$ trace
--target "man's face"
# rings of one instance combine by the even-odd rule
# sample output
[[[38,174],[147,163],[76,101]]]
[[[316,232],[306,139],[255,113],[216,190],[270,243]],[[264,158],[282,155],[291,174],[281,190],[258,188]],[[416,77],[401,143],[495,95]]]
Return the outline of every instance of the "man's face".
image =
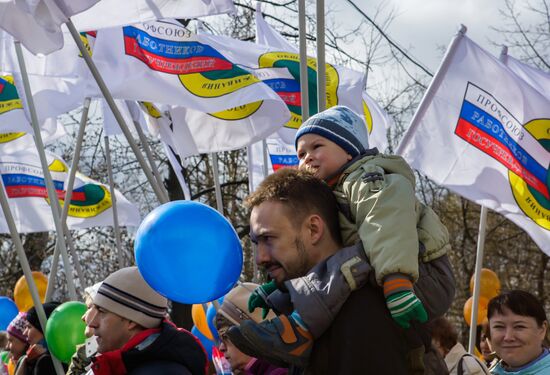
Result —
[[[257,243],[256,258],[257,264],[267,270],[270,276],[280,287],[286,281],[306,274],[315,264],[312,260],[304,241],[306,230],[303,225],[297,226],[291,219],[289,210],[280,202],[265,201],[252,209],[250,220],[252,242]]]
[[[16,361],[24,354],[27,348],[27,344],[23,341],[16,337],[11,335],[12,334],[8,334],[8,349],[13,360]]]
[[[91,297],[87,297],[85,302],[87,310],[81,319],[83,320],[86,325],[85,330],[85,335],[88,339],[94,335],[94,329],[89,326],[89,322],[93,319],[92,313],[93,309],[92,311],[93,305]]]
[[[87,325],[93,330],[94,334],[97,338],[98,350],[97,348],[98,353],[103,353],[122,348],[122,346],[128,342],[133,335],[131,330],[133,323],[128,320],[121,317],[96,305],[92,305],[91,309],[88,310],[86,319],[88,320]]]

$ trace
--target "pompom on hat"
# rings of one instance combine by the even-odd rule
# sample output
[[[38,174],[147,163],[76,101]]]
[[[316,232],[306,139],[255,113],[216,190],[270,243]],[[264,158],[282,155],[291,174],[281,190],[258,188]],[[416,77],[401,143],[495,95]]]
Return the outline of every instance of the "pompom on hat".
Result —
[[[306,134],[312,133],[323,137],[335,143],[353,157],[363,154],[369,148],[368,131],[364,120],[352,110],[344,106],[334,106],[307,119],[299,128],[295,136],[295,145],[297,149],[298,139]]]
[[[154,328],[159,326],[165,317],[167,310],[167,299],[150,287],[143,278],[136,266],[121,269],[111,274],[102,282],[93,299],[94,304],[120,316],[136,323],[145,328]]]

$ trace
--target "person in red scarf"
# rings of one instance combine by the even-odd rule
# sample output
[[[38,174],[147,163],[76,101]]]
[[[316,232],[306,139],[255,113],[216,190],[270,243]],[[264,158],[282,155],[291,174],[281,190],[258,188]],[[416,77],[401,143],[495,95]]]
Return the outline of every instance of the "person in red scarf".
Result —
[[[97,339],[97,353],[87,374],[104,375],[122,375],[126,374],[137,375],[157,374],[170,375],[205,375],[208,364],[206,352],[198,340],[190,332],[178,328],[172,323],[165,319],[167,310],[167,299],[151,288],[145,281],[136,267],[127,267],[113,273],[104,280],[93,299],[93,304],[88,317],[88,326],[92,328]]]

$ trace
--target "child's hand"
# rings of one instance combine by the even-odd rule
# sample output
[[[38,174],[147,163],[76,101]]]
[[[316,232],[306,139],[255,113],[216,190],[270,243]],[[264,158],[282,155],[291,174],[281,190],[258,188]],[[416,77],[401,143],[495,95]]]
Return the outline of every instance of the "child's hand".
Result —
[[[412,291],[403,291],[391,295],[386,298],[386,302],[392,316],[392,317],[401,327],[406,329],[410,327],[410,322],[413,320],[423,323],[428,320],[428,315],[422,303]]]
[[[248,303],[248,309],[251,314],[256,308],[262,308],[262,319],[265,319],[267,316],[271,307],[270,306],[267,301],[267,297],[277,289],[277,286],[274,280],[262,285],[256,288],[249,298]]]

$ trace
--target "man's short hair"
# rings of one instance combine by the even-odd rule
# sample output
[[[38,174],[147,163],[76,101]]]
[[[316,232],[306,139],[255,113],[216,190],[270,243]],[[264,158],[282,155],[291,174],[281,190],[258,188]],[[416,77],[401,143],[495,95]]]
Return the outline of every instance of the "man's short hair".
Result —
[[[296,225],[300,225],[306,217],[312,214],[316,214],[320,216],[328,227],[332,239],[340,245],[342,244],[338,214],[338,205],[335,197],[329,186],[323,181],[314,176],[310,171],[287,168],[283,168],[265,178],[256,191],[251,194],[246,198],[245,203],[250,210],[266,201],[279,202],[283,203],[289,211],[289,217]]]
[[[166,314],[167,308],[167,299],[151,288],[143,278],[139,272],[138,268],[134,266],[120,269],[107,277],[101,284],[96,294],[93,299],[93,303],[98,306],[118,315],[123,318],[132,321],[145,328],[154,328],[160,326]]]

